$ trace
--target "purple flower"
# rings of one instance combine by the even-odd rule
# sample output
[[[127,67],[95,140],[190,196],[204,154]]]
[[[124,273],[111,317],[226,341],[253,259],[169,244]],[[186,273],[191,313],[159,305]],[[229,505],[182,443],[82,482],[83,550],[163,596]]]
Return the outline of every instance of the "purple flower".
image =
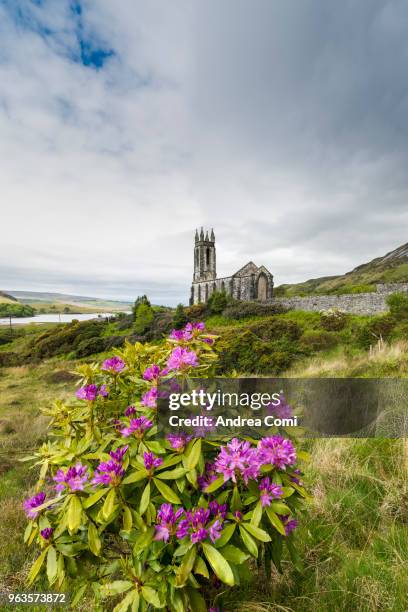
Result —
[[[197,482],[202,491],[213,482],[217,479],[217,474],[215,470],[215,466],[214,463],[206,462],[205,467],[204,474],[197,477]]]
[[[190,367],[194,367],[198,366],[198,361],[196,353],[180,346],[177,346],[172,352],[168,360],[167,364],[169,369],[176,370],[182,370],[186,369]]]
[[[222,527],[221,520],[217,519],[213,524],[209,524],[211,518],[211,514],[210,510],[201,507],[190,511],[185,511],[185,519],[181,520],[178,525],[176,534],[179,539],[189,536],[192,543],[198,543],[210,537],[213,542],[221,536],[221,531]]]
[[[190,340],[194,337],[200,335],[200,332],[204,331],[205,327],[204,322],[199,322],[195,323],[188,323],[183,330],[179,330],[173,329],[169,337],[174,340],[181,342]]]
[[[283,419],[292,417],[293,411],[292,407],[287,403],[285,398],[283,394],[280,394],[280,401],[279,405],[274,405],[271,403],[266,406],[267,412],[273,414],[279,418]]]
[[[221,505],[215,500],[214,500],[209,503],[209,507],[211,514],[215,517],[220,517],[223,519],[225,519],[227,512],[227,504],[221,504]]]
[[[54,528],[46,528],[42,530],[41,531],[40,533],[43,539],[48,540],[50,539],[54,530],[52,529]]]
[[[180,341],[184,340],[184,330],[178,330],[174,329],[170,334],[169,338],[172,339],[179,341]]]
[[[239,522],[242,521],[243,516],[241,512],[238,510],[237,509],[234,513],[234,517],[238,523]]]
[[[156,408],[157,403],[156,405],[158,394],[158,392],[157,387],[153,387],[143,395],[141,399],[141,404],[147,407],[154,408]]]
[[[126,366],[125,362],[119,357],[117,356],[113,356],[113,357],[106,359],[102,364],[101,369],[105,371],[107,371],[113,374],[117,374],[121,372]]]
[[[184,512],[183,507],[174,512],[173,505],[164,503],[166,504],[162,504],[157,514],[157,519],[160,523],[155,526],[155,533],[154,540],[163,540],[168,543],[170,536],[174,534],[176,530],[176,522],[181,516]]]
[[[156,364],[153,364],[145,370],[143,374],[143,378],[148,381],[156,381],[158,380],[160,376],[164,376],[168,374],[168,369],[165,369],[161,370],[160,366]]]
[[[130,419],[129,427],[125,427],[124,429],[120,430],[120,432],[124,437],[128,437],[133,434],[137,438],[141,439],[144,435],[145,431],[153,426],[153,422],[143,415],[135,419]]]
[[[267,478],[262,479],[259,485],[259,489],[261,493],[260,498],[262,507],[269,506],[271,503],[272,499],[279,499],[283,496],[283,491],[281,486],[275,483],[271,483],[269,477],[265,477]]]
[[[290,519],[289,515],[281,516],[283,515],[278,515],[281,521],[283,522],[285,530],[286,536],[288,536],[298,525],[298,521],[295,519]]]
[[[107,397],[108,392],[105,384],[100,387],[94,384],[92,384],[79,388],[76,392],[76,398],[90,401],[94,401],[99,396]]]
[[[215,461],[215,472],[223,474],[225,482],[231,479],[235,484],[237,481],[237,477],[241,477],[247,485],[249,479],[257,479],[259,475],[260,465],[257,450],[251,447],[249,441],[241,441],[235,438],[225,446],[222,446],[219,454]]]
[[[46,496],[45,492],[40,492],[31,498],[26,499],[23,503],[23,507],[27,517],[32,520],[36,518],[39,513],[36,508],[44,503]]]
[[[301,480],[295,476],[290,476],[290,480],[296,484],[301,486],[302,484]],[[294,472],[295,474],[300,475],[302,473],[300,469],[295,469]]]
[[[296,461],[296,451],[290,439],[285,439],[281,436],[275,435],[271,437],[263,438],[260,442],[258,447],[259,453],[259,458],[262,464],[271,464],[275,466],[279,469],[284,469],[288,466],[293,465]]]
[[[105,486],[117,486],[120,482],[124,474],[124,470],[122,464],[112,459],[107,462],[102,462],[97,466],[92,483],[95,486],[101,484]]]
[[[210,538],[213,543],[221,536],[222,526],[220,520],[217,519],[209,529],[209,534]]]
[[[192,436],[187,434],[183,432],[176,434],[167,434],[166,438],[170,444],[173,449],[179,452],[183,452],[184,449],[187,444],[192,438]]]
[[[209,337],[206,337],[202,338],[203,341],[208,344],[211,345],[214,343],[214,339]]]
[[[155,455],[151,452],[144,452],[143,459],[145,468],[149,471],[151,471],[158,467],[163,463],[163,459],[161,458],[155,457]]]
[[[85,484],[88,479],[87,467],[78,462],[75,466],[69,467],[64,473],[64,470],[60,468],[57,472],[53,479],[58,483],[56,486],[56,492],[62,492],[66,487],[70,492],[83,490]]]
[[[111,458],[117,462],[122,462],[123,458],[129,447],[126,444],[126,446],[119,448],[118,448],[114,451],[110,451],[109,455],[110,453]]]
[[[125,416],[128,417],[132,416],[136,414],[136,408],[133,406],[128,406],[125,411]]]

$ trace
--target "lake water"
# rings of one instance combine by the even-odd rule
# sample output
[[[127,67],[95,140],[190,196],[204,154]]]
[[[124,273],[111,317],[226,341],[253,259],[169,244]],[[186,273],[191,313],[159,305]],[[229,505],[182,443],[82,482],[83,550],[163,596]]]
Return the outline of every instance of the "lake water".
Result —
[[[31,317],[11,318],[12,325],[20,325],[32,323],[67,323],[76,320],[83,321],[100,318],[107,318],[115,315],[111,313],[97,313],[75,314],[66,314],[63,313],[59,314],[41,314]],[[9,318],[0,318],[0,326],[10,325]]]

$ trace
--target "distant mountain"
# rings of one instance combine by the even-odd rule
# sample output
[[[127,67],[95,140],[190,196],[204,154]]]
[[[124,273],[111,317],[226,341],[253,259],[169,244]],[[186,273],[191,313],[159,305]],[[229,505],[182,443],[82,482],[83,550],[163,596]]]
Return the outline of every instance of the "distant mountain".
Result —
[[[308,280],[302,283],[292,284],[286,284],[276,288],[276,294],[291,295],[299,295],[333,293],[349,293],[375,290],[376,283],[408,282],[408,242],[392,251],[367,263],[358,266],[351,271],[343,275],[323,277]]]
[[[0,303],[15,303],[19,301],[14,297],[6,292],[0,291]]]
[[[48,292],[22,291],[12,291],[7,292],[12,300],[28,304],[46,303],[49,304],[62,304],[85,307],[89,308],[117,310],[129,310],[131,302],[113,300],[67,294]]]

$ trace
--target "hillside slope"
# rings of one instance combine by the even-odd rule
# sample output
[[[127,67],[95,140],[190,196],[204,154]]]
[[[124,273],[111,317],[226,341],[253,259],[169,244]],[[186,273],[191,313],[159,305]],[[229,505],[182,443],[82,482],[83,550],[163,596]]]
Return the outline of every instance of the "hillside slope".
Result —
[[[310,279],[302,283],[292,284],[286,284],[276,288],[276,295],[304,295],[318,293],[322,294],[337,293],[349,293],[365,291],[375,291],[377,283],[408,282],[408,243],[407,243],[381,257],[376,258],[369,262],[356,267],[351,271],[343,275],[315,278],[317,279]]]
[[[14,297],[6,292],[0,291],[0,303],[4,303],[9,304],[18,303],[18,300]]]

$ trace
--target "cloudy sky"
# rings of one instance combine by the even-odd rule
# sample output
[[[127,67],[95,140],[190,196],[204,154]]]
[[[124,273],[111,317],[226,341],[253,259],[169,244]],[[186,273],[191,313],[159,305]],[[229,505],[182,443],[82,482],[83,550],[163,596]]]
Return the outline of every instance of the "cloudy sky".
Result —
[[[202,225],[215,228],[219,276],[229,275],[251,259],[270,268],[277,284],[344,272],[408,241],[408,6],[405,0],[345,0],[336,3],[325,0],[216,0],[136,1],[0,0],[0,289],[51,291],[130,299],[145,292],[157,303],[187,302],[192,273],[193,229]]]

